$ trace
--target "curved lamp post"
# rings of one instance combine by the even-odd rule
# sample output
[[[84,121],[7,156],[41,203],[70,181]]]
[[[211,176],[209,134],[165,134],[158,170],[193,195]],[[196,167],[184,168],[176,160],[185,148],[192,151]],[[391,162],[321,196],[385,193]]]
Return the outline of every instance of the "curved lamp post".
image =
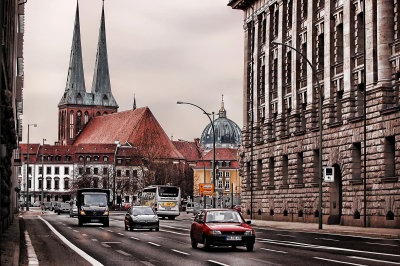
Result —
[[[317,82],[319,98],[319,129],[320,133],[319,138],[319,205],[318,209],[319,215],[319,229],[322,229],[322,138],[323,134],[322,111],[322,93],[320,84],[317,76],[315,67],[312,64],[305,55],[295,48],[284,43],[283,43],[272,41],[271,44],[274,44],[284,46],[293,50],[303,57],[309,65],[311,67],[313,74],[314,77]]]
[[[210,116],[204,109],[197,105],[191,103],[179,101],[177,101],[177,104],[184,104],[191,105],[198,108],[199,109],[209,118],[212,128],[213,134],[213,171],[212,169],[213,182],[214,192],[215,190],[215,179],[216,175],[215,160],[215,130],[213,121]],[[213,197],[213,208],[215,208],[216,207],[214,194]]]

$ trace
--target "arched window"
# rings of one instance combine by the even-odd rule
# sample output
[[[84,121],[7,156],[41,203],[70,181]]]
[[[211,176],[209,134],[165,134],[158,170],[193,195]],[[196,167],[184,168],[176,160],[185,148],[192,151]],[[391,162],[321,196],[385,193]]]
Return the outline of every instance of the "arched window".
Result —
[[[96,114],[96,116],[100,116],[102,114],[98,111]]]
[[[74,138],[74,113],[72,110],[70,113],[70,127],[69,138],[72,139]]]
[[[82,112],[80,111],[77,112],[76,125],[76,132],[79,132],[81,129],[82,123],[81,125],[82,121]]]
[[[85,110],[84,117],[84,123],[87,124],[89,119],[89,113],[86,111]]]
[[[103,115],[107,115],[109,113],[105,112],[104,111]]]

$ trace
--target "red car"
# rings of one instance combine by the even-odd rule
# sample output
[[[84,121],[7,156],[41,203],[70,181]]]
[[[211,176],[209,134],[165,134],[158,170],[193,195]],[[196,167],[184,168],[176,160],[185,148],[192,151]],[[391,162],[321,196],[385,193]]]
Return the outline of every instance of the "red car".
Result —
[[[204,244],[204,248],[207,249],[211,246],[231,246],[234,248],[237,246],[246,246],[248,251],[253,251],[255,240],[255,233],[250,225],[250,221],[245,222],[240,213],[235,210],[229,209],[204,209],[197,214],[191,226],[190,236],[191,238],[191,244],[193,248],[197,248],[198,243]]]

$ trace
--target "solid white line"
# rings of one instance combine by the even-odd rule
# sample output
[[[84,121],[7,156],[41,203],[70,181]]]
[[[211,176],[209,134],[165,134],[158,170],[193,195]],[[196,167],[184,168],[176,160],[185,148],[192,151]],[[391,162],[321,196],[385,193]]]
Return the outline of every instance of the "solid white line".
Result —
[[[121,250],[117,250],[115,251],[123,255],[127,256],[131,256],[132,255]]]
[[[124,236],[124,234],[122,233],[116,233],[119,235]]]
[[[150,244],[155,246],[159,246],[161,245],[151,242],[147,242]]]
[[[139,238],[133,237],[129,237],[132,239],[137,240],[141,240]]]
[[[173,249],[170,249],[174,252],[175,252],[185,255],[190,255],[190,254],[185,252]]]
[[[280,236],[291,237],[295,238],[296,236],[289,235],[283,234],[276,234]]]
[[[390,244],[378,243],[366,242],[367,244],[376,245],[388,246],[392,246],[396,247],[399,245]]]
[[[340,241],[340,240],[325,238],[315,238],[313,239],[320,240],[332,241],[336,241],[336,242]]]
[[[79,233],[79,231],[75,230],[73,230],[74,232]]]
[[[59,237],[61,241],[62,241],[79,255],[87,261],[93,265],[103,265],[98,261],[94,259],[94,258],[90,256],[82,250],[77,247],[68,240],[62,235],[47,221],[40,216],[38,216],[53,232],[55,234]]]
[[[228,266],[230,265],[226,264],[216,261],[212,260],[208,260],[208,262],[209,262],[220,265],[224,266]]]
[[[106,230],[111,233],[114,231],[110,230]]]
[[[161,226],[164,227],[174,229],[188,231],[190,231],[190,229],[177,227],[170,226],[164,225]]]
[[[96,239],[91,239],[92,241],[97,242],[99,241]]]
[[[88,235],[83,233],[82,236],[86,236]]]
[[[286,253],[284,254],[289,253],[284,251],[274,250],[265,248],[261,248],[259,249],[269,251],[281,253]]]
[[[111,246],[107,244],[102,242],[101,245],[107,248],[110,248]]]
[[[328,261],[338,263],[351,265],[362,266],[367,266],[362,264],[357,264],[348,262],[333,260],[324,258],[314,257],[313,258],[320,260]]]
[[[360,257],[354,256],[347,256],[350,258],[362,260],[366,260],[371,261],[384,263],[391,264],[400,265],[400,263],[396,262],[395,262],[380,260],[373,259]]]
[[[68,227],[68,229],[73,229],[70,227]]]
[[[160,231],[165,232],[171,233],[179,235],[190,235],[188,234],[187,234],[176,232],[166,230],[160,229]]]
[[[24,232],[26,245],[27,246],[28,264],[31,265],[39,265],[39,261],[38,260],[33,246],[28,233],[26,229]]]
[[[357,250],[342,248],[327,246],[323,246],[308,244],[296,242],[284,241],[279,241],[271,239],[262,239],[264,240],[258,242],[265,243],[267,243],[281,245],[289,246],[302,247],[308,248],[323,249],[341,251],[370,254],[387,256],[400,257],[400,255],[398,254],[393,254],[374,252],[358,250]]]

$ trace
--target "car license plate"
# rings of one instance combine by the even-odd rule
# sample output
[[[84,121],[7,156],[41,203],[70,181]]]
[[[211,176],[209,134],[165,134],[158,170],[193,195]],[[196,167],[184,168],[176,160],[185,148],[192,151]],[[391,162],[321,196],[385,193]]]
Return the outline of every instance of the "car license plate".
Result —
[[[99,222],[99,219],[93,219],[90,221],[94,223]]]
[[[240,236],[226,236],[226,240],[231,241],[238,241],[242,240],[242,237]]]

